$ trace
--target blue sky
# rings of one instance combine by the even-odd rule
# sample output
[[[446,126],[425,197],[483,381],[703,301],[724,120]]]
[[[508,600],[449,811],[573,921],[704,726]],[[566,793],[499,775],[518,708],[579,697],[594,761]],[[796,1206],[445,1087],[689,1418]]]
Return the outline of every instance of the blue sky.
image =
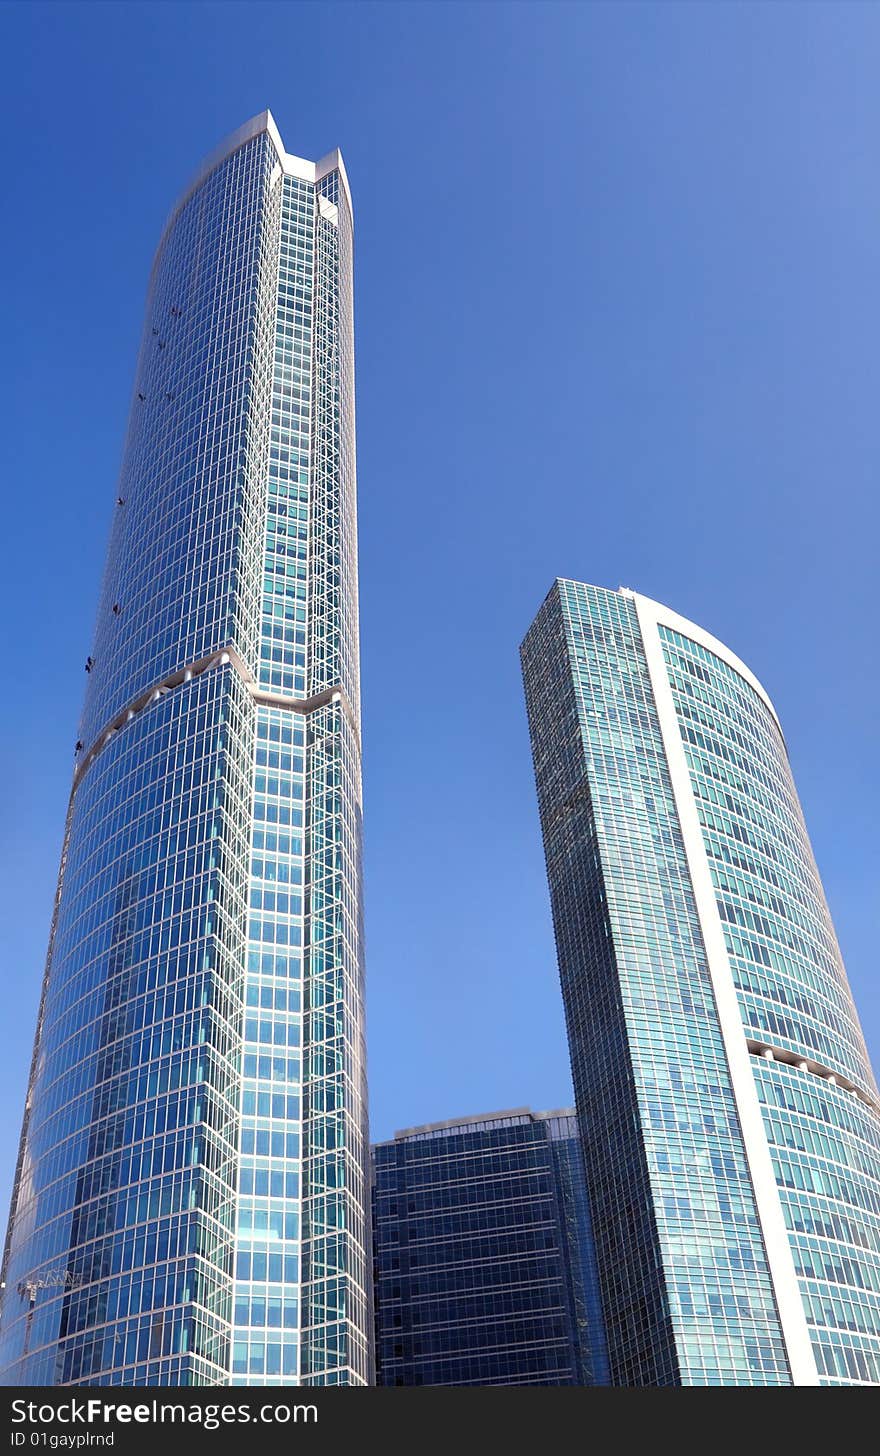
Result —
[[[571,1092],[517,654],[518,644],[555,575],[634,588],[662,600],[723,638],[765,682],[784,723],[805,812],[875,1063],[880,1052],[877,924],[877,575],[880,352],[879,7],[817,4],[129,4],[0,6],[4,229],[0,233],[5,318],[0,393],[7,415],[0,439],[5,528],[0,615],[6,637],[0,885],[4,978],[0,1198],[11,1182],[78,717],[152,253],[168,210],[202,156],[245,119],[269,105],[289,150],[310,158],[341,146],[354,191],[365,758],[370,1073],[374,1136],[414,1123],[523,1104],[565,1105]]]

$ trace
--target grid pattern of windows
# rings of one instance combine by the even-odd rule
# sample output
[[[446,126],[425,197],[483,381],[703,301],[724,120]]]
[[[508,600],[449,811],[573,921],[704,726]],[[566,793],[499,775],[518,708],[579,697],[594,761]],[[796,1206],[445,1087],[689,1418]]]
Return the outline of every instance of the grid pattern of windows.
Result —
[[[281,206],[275,282],[274,349],[269,443],[259,682],[266,687],[302,699],[306,694],[306,589],[310,515],[310,449],[313,383],[312,355],[315,249],[315,187],[285,176],[277,189]]]
[[[778,726],[765,701],[733,667],[701,644],[660,624],[664,656],[745,1030],[750,1041],[794,1055],[794,1064],[755,1055],[753,1063],[770,1148],[821,1379],[828,1384],[880,1383],[880,1118],[876,1113],[877,1091]],[[796,1064],[798,1057],[821,1065],[873,1098],[873,1106],[839,1085]]]
[[[511,1113],[405,1134],[374,1148],[374,1228],[378,1383],[384,1385],[575,1385],[607,1383],[607,1369],[585,1181],[574,1114]]]
[[[298,1354],[301,1210],[303,820],[305,727],[302,717],[284,710],[259,706],[257,713],[245,1003],[242,1043],[241,1116],[231,1383],[291,1384],[299,1375]]]
[[[228,668],[201,676],[162,698],[114,737],[83,778],[72,803],[64,887],[41,1014],[39,1048],[6,1270],[0,1360],[10,1384],[124,1384],[219,1383],[227,1365],[243,941],[249,788],[245,755],[251,707],[236,675]]]
[[[302,941],[304,878],[305,721],[290,710],[260,706],[257,710],[242,1071],[239,1186],[232,1344],[231,1384],[288,1384],[299,1378],[299,1349],[302,1119]],[[306,696],[306,590],[310,489],[311,352],[315,214],[315,187],[296,178],[277,179],[267,205],[268,223],[260,289],[261,339],[270,341],[260,376],[271,378],[266,429],[262,443],[266,465],[265,524],[261,556],[258,684],[269,692],[300,700]]]
[[[259,396],[265,357],[266,315],[258,306],[274,151],[264,133],[236,151],[206,178],[184,205],[161,244],[153,270],[106,567],[90,659],[90,674],[78,739],[88,748],[108,721],[152,682],[231,643],[248,663],[254,661],[257,618],[253,605],[260,564],[259,523],[265,498],[264,467],[265,405]]]
[[[11,1383],[364,1384],[372,1377],[363,982],[351,221],[347,187],[336,155],[316,167],[284,155],[268,114],[245,127],[187,195],[165,231],[154,266],[88,682],[5,1257],[0,1370]]]
[[[315,307],[312,490],[310,520],[308,607],[308,692],[314,696],[338,685],[340,692],[307,719],[307,782],[305,862],[307,892],[304,940],[309,968],[304,990],[304,1134],[302,1314],[302,1383],[334,1385],[373,1378],[368,1126],[364,1003],[361,769],[360,750],[352,291],[352,217],[337,169],[320,179],[315,238]]]
[[[634,603],[620,594],[562,580],[555,584],[524,641],[522,656],[535,768],[578,1111],[580,1116],[613,1383],[627,1385],[788,1385],[790,1375],[678,817]]]

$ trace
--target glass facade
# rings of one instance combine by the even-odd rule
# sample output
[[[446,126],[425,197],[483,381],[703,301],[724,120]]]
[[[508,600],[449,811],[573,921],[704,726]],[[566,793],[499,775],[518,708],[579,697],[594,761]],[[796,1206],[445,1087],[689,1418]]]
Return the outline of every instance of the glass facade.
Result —
[[[662,648],[743,1025],[752,1058],[765,1127],[820,1376],[831,1384],[880,1383],[880,1124],[874,1080],[791,775],[782,733],[769,703],[727,661],[689,637],[660,624]]]
[[[363,987],[356,509],[355,501],[351,201],[339,153],[316,164],[287,155],[268,112],[245,126],[208,161],[168,222],[154,264],[81,725],[4,1261],[0,1366],[6,1384],[365,1384],[372,1378],[372,1335]]]
[[[570,1111],[537,1114],[518,1110],[409,1130],[373,1148],[377,1368],[379,1385],[484,1386],[606,1384],[607,1371],[588,1201],[575,1115]]]
[[[592,1211],[613,1384],[849,1384],[878,1382],[880,1158],[880,1102],[808,839],[776,713],[759,683],[736,657],[702,630],[636,594],[558,581],[523,643],[522,658],[556,939]]]

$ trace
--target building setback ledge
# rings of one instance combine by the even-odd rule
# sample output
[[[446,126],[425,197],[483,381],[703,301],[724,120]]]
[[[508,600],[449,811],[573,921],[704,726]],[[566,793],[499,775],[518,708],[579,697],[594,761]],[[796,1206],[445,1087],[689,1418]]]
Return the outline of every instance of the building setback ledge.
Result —
[[[339,702],[353,731],[360,752],[359,732],[353,712],[341,686],[333,685],[306,699],[299,699],[270,691],[257,684],[252,673],[236,650],[230,646],[213,652],[176,670],[153,684],[131,701],[102,728],[77,764],[72,789],[73,794],[90,765],[114,736],[143,711],[173,690],[209,670],[231,665],[257,704],[285,709],[305,716],[334,702]]]
[[[747,1045],[751,1054],[770,1061],[779,1062],[809,1073],[854,1094],[877,1114],[880,1115],[880,1103],[857,1085],[845,1076],[820,1063],[785,1049],[747,1038]]]

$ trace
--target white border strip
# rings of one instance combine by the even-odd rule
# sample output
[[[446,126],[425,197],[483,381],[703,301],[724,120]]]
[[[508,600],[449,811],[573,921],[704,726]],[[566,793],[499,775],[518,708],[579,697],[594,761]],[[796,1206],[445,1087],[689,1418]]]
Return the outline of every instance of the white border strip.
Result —
[[[658,628],[660,624],[699,641],[751,682],[771,708],[765,693],[744,667],[724,646],[661,605],[629,591],[636,608],[691,879],[749,1169],[793,1384],[816,1386],[820,1383],[765,1131],[736,992],[716,900]]]
[[[676,613],[664,605],[626,588],[620,588],[620,594],[629,597],[651,614],[655,621],[700,645],[731,667],[758,695],[770,712],[784,741],[782,726],[771,699],[763,686],[743,661],[723,643],[699,626]]]

